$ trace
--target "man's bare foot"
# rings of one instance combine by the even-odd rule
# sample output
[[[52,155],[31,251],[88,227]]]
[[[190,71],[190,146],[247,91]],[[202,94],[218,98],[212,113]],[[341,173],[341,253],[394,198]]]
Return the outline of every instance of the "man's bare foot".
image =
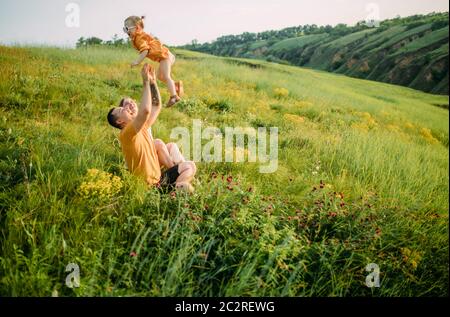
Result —
[[[166,105],[167,107],[171,107],[181,100],[181,99],[178,95],[174,95],[173,97],[172,95]]]
[[[184,191],[185,192],[189,194],[192,194],[194,192],[194,188],[190,183],[184,182],[178,182],[180,183],[176,183],[175,188],[176,186],[176,190]]]

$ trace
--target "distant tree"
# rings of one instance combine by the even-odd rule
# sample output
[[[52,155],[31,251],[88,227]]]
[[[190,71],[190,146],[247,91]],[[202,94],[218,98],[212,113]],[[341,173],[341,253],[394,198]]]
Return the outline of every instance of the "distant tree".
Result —
[[[101,45],[103,42],[103,40],[99,38],[95,37],[90,37],[85,40],[86,46],[93,45]]]
[[[84,38],[85,37],[80,37],[77,41],[76,46],[77,48],[86,46],[86,42]]]

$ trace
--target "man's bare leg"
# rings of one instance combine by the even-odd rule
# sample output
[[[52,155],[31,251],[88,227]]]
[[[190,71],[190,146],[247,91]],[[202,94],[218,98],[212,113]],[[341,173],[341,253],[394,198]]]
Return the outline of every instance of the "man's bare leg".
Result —
[[[175,184],[176,188],[177,189],[185,191],[191,194],[194,190],[193,186],[190,184],[192,181],[196,172],[196,166],[194,162],[190,161],[186,161],[181,163],[178,165],[178,171],[179,175],[177,179]]]
[[[170,168],[176,165],[172,159],[167,148],[165,144],[162,140],[158,139],[155,139],[154,142],[155,147],[157,152],[159,163],[167,168]]]
[[[185,159],[181,153],[176,143],[170,143],[166,144],[167,149],[174,164],[177,165],[183,162],[185,162]]]

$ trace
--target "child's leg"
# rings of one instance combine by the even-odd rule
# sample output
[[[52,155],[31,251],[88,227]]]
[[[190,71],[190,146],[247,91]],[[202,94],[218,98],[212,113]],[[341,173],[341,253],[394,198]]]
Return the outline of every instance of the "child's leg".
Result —
[[[166,146],[170,156],[174,164],[177,165],[183,162],[185,162],[185,159],[181,153],[176,143],[167,143]]]
[[[167,168],[171,168],[175,165],[164,142],[163,141],[159,139],[155,139],[154,142],[155,147],[157,152],[159,163]]]
[[[175,84],[175,83],[171,77],[171,68],[175,58],[173,54],[171,52],[168,58],[160,61],[159,67],[158,70],[158,79],[166,83],[168,89],[171,97],[177,95]]]

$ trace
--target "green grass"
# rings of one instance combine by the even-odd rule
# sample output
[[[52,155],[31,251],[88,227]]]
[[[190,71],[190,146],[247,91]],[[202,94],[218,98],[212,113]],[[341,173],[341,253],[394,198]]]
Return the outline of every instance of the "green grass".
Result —
[[[362,39],[368,36],[376,30],[375,28],[372,28],[347,35],[333,41],[325,44],[325,46],[335,47],[333,48],[345,46]]]
[[[271,46],[270,49],[275,51],[285,49],[295,49],[304,47],[305,45],[309,45],[323,40],[329,37],[328,34],[319,34],[315,35],[308,35],[295,38],[292,38],[280,41]]]
[[[405,31],[406,27],[407,26],[405,26],[399,25],[388,28],[388,29],[378,33],[376,33],[369,37],[369,38],[366,43],[359,48],[357,50],[362,52],[370,49],[375,48],[387,41],[389,39]]]
[[[441,29],[432,32],[427,34],[415,41],[409,43],[403,47],[397,52],[393,55],[408,53],[409,52],[414,52],[422,49],[428,46],[447,40],[447,44],[448,46],[449,28],[448,26]]]
[[[440,47],[429,53],[428,53],[431,59],[438,59],[445,56],[447,53],[448,55],[449,47],[449,43],[446,43]]]
[[[117,139],[117,131],[107,125],[105,113],[125,95],[139,100],[141,89],[138,71],[127,66],[136,55],[135,51],[98,48],[73,50],[39,47],[0,47],[0,187],[0,295],[9,296],[89,296],[448,296],[448,197],[449,191],[448,110],[435,105],[448,105],[448,96],[432,95],[401,87],[350,78],[318,71],[257,61],[227,59],[186,51],[178,51],[173,77],[184,80],[186,95],[183,102],[170,109],[164,109],[153,129],[154,136],[169,142],[171,129],[177,126],[192,128],[192,119],[201,119],[204,126],[279,126],[279,168],[274,174],[259,174],[257,163],[198,163],[195,195],[161,195],[127,172]],[[94,193],[83,195],[79,189],[89,168],[119,176],[122,187],[105,199]],[[66,266],[72,262],[80,266],[82,287],[71,289],[65,286]],[[368,263],[378,263],[381,273],[381,288],[370,289],[365,286]],[[99,191],[108,190],[108,180],[97,185]],[[276,88],[287,88],[288,95],[277,94]],[[166,89],[162,87],[163,101],[168,97]]]
[[[261,41],[257,41],[251,44],[249,48],[250,50],[254,50],[258,49],[267,45],[268,41],[266,40],[259,40]]]
[[[404,32],[395,36],[391,38],[380,46],[372,50],[374,51],[378,51],[386,48],[397,43],[414,35],[420,34],[430,29],[431,29],[432,24],[425,24]]]

